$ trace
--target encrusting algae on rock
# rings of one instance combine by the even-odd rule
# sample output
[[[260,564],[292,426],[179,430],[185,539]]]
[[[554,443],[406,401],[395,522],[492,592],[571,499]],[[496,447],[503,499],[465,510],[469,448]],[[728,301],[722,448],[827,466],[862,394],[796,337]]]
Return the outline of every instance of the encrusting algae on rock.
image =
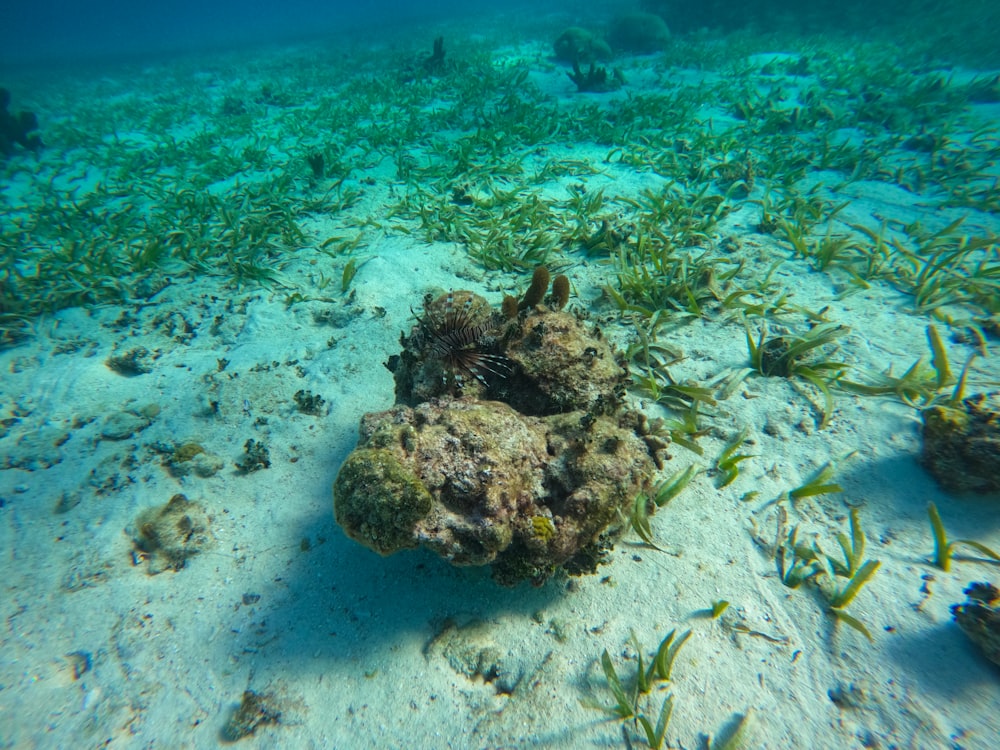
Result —
[[[597,330],[570,313],[542,305],[537,271],[530,306],[508,318],[493,311],[485,300],[470,292],[456,291],[425,301],[425,311],[411,335],[402,337],[403,352],[388,363],[396,378],[397,407],[362,418],[359,444],[343,464],[334,485],[335,518],[349,536],[381,554],[424,545],[455,565],[491,565],[495,580],[509,586],[526,579],[539,585],[560,569],[573,574],[593,572],[601,556],[628,527],[630,510],[638,493],[647,492],[656,466],[649,442],[636,432],[637,416],[621,407],[629,372]],[[552,300],[557,309],[565,305],[566,280]]]
[[[977,394],[955,403],[933,406],[923,411],[922,448],[921,462],[946,490],[986,494],[1000,491],[1000,393]]]

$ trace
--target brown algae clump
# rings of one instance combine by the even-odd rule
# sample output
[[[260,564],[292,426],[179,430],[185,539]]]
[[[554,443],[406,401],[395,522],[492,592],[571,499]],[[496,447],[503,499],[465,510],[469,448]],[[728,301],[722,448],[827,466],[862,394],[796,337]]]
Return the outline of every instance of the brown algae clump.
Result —
[[[182,494],[176,494],[164,505],[142,511],[135,522],[136,533],[133,538],[135,546],[141,558],[148,560],[148,572],[152,575],[168,570],[177,571],[184,567],[188,559],[203,550],[210,542],[208,517],[202,505],[190,501]]]
[[[418,546],[413,536],[413,528],[430,513],[433,503],[432,497],[423,484],[397,457],[392,451],[379,448],[359,448],[350,454],[339,472],[334,490],[336,520],[351,537],[385,556],[402,548]]]

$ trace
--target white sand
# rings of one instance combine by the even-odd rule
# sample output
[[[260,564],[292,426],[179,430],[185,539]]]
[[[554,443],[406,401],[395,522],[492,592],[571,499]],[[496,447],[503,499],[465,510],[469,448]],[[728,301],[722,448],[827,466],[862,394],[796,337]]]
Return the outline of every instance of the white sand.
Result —
[[[948,574],[932,566],[927,503],[937,503],[950,534],[1000,548],[1000,512],[995,499],[956,498],[941,491],[919,465],[919,413],[893,399],[836,395],[836,411],[827,429],[817,429],[821,399],[814,389],[777,378],[751,378],[720,406],[702,458],[674,446],[669,473],[695,462],[707,468],[742,425],[751,428],[739,479],[722,490],[704,473],[651,521],[661,552],[626,538],[596,575],[507,591],[492,583],[486,570],[453,568],[424,551],[381,558],[347,539],[332,519],[331,485],[341,462],[354,445],[359,416],[393,404],[392,376],[383,366],[428,289],[469,288],[498,303],[502,292],[522,289],[525,281],[476,269],[457,246],[372,233],[352,297],[285,305],[294,289],[317,295],[308,278],[320,268],[339,282],[340,267],[321,255],[316,268],[303,255],[281,273],[289,288],[231,290],[214,279],[174,283],[144,305],[65,311],[36,321],[31,339],[0,354],[2,404],[0,546],[3,553],[0,658],[0,747],[214,747],[245,689],[263,695],[282,715],[242,744],[257,747],[561,748],[624,747],[619,723],[580,702],[612,703],[598,660],[606,647],[623,677],[634,672],[633,633],[649,655],[670,629],[693,631],[676,662],[670,689],[676,704],[666,743],[673,748],[697,748],[749,710],[748,748],[992,748],[1000,734],[998,668],[987,664],[951,621],[949,609],[970,581],[996,579],[996,567],[957,560]],[[809,479],[826,461],[852,453],[835,475],[845,492],[783,505],[805,541],[816,535],[831,554],[854,506],[881,568],[848,609],[869,627],[874,641],[833,620],[815,587],[783,587],[766,545],[775,542],[779,495]],[[882,285],[836,301],[838,278],[789,259],[775,277],[798,303],[852,328],[832,354],[859,368],[900,373],[928,351],[925,316],[910,314],[906,297]],[[181,570],[152,576],[134,555],[135,517],[180,492],[206,507],[213,543]],[[685,352],[671,374],[701,384],[747,363],[743,329],[736,321],[697,321],[666,329],[660,340]],[[851,220],[916,212],[916,197],[872,183],[852,184]],[[224,467],[212,477],[170,475],[158,450],[190,441],[220,457]],[[582,307],[611,311],[599,298],[610,269],[592,261],[570,269]],[[759,210],[749,205],[726,220],[725,230],[761,244],[764,259],[791,255],[773,240],[749,232]],[[141,346],[155,355],[150,373],[125,378],[105,366],[109,355]],[[234,468],[248,439],[267,442],[272,466],[246,475]],[[327,412],[317,417],[299,413],[292,396],[301,389],[323,396]],[[998,379],[998,358],[993,352],[972,367],[972,383]],[[636,195],[640,182],[623,174],[610,184],[618,195]],[[659,688],[640,705],[655,718],[666,690]],[[131,435],[108,440],[109,422],[131,421]],[[973,350],[947,342],[955,370]],[[732,604],[716,621],[705,610],[721,598]],[[610,322],[605,331],[622,342],[631,328]],[[468,675],[481,658],[497,679]],[[160,408],[154,418],[137,417],[149,404]],[[604,157],[578,149],[576,158]]]

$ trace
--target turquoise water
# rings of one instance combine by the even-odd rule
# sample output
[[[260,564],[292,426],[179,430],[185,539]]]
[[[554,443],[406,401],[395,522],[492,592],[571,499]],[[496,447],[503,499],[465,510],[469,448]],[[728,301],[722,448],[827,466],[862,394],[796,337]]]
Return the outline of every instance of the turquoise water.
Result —
[[[997,390],[999,74],[973,34],[973,5],[864,30],[848,4],[833,25],[821,6],[806,18],[776,12],[772,29],[737,14],[707,25],[712,6],[673,15],[653,2],[657,17],[630,17],[614,4],[530,16],[521,5],[478,15],[446,6],[359,12],[248,14],[222,34],[231,7],[204,8],[203,22],[126,13],[75,36],[72,25],[20,37],[3,52],[11,137],[2,169],[0,499],[4,626],[0,674],[0,747],[207,747],[234,742],[270,747],[721,747],[993,747],[998,670],[951,618],[971,581],[997,581],[996,437],[989,420],[967,453],[930,442],[924,424],[996,404],[962,399]],[[378,476],[353,497],[373,499],[370,526],[345,530],[335,522],[332,487],[348,455],[377,444],[429,488],[438,515],[410,524],[412,497]],[[591,504],[606,514],[579,551],[562,548],[575,489],[611,487]],[[401,401],[449,424],[452,438],[370,439],[411,416],[378,416]],[[449,404],[514,403],[513,420],[461,433]],[[428,346],[422,326],[451,326],[464,290],[481,296],[488,311]],[[570,299],[524,300],[539,265],[567,278]],[[626,454],[607,444],[612,425],[649,455],[628,480],[614,477]],[[504,559],[532,559],[517,587],[480,545],[514,537]],[[421,397],[398,384],[406,350],[431,374]],[[521,481],[521,453],[544,466],[546,482]],[[950,562],[933,533],[935,512],[954,545]],[[406,549],[384,557],[372,552],[391,531]],[[511,425],[549,441],[522,452]],[[556,470],[594,453],[604,470]],[[621,370],[614,388],[597,376],[600,359]],[[495,503],[462,489],[506,486]]]

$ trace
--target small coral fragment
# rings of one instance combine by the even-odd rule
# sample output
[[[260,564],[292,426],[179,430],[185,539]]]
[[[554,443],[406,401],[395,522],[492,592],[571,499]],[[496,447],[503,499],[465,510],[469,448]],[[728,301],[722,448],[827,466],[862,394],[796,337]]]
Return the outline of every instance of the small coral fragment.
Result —
[[[536,538],[547,541],[553,538],[555,534],[555,527],[551,519],[547,517],[538,515],[532,518],[532,528]]]
[[[188,442],[178,445],[165,455],[164,465],[172,476],[179,478],[191,475],[199,476],[204,478],[214,476],[223,468],[224,462],[220,457],[205,450],[203,446],[195,442]]]
[[[126,352],[110,356],[105,362],[107,367],[118,374],[128,377],[133,377],[151,372],[153,369],[151,352],[144,347],[136,347]]]
[[[236,463],[236,467],[243,473],[249,473],[270,467],[269,450],[265,444],[250,439],[244,444],[245,457]]]
[[[281,721],[282,712],[273,696],[259,694],[248,689],[243,694],[240,705],[235,710],[221,732],[223,740],[230,742],[234,742],[255,733],[260,726],[273,724],[277,724]]]
[[[167,570],[179,570],[184,567],[188,559],[206,547],[210,540],[208,531],[209,520],[202,506],[189,500],[182,494],[175,494],[165,505],[143,511],[135,522],[136,532],[134,539],[135,547],[148,559],[150,575],[154,575]]]
[[[204,449],[199,443],[189,442],[180,445],[175,448],[171,459],[172,463],[179,463],[188,462],[198,455],[204,453]]]
[[[964,590],[967,597],[966,603],[953,605],[951,611],[955,620],[963,631],[983,652],[986,657],[1000,667],[1000,591],[990,583],[974,583]]]
[[[294,394],[293,398],[299,411],[304,414],[312,416],[323,416],[325,409],[325,399],[321,396],[317,395],[305,390],[299,390]]]
[[[1000,491],[1000,394],[992,393],[973,396],[955,404],[933,406],[923,412],[923,436],[922,463],[941,485],[948,490],[963,492],[988,493]]]

